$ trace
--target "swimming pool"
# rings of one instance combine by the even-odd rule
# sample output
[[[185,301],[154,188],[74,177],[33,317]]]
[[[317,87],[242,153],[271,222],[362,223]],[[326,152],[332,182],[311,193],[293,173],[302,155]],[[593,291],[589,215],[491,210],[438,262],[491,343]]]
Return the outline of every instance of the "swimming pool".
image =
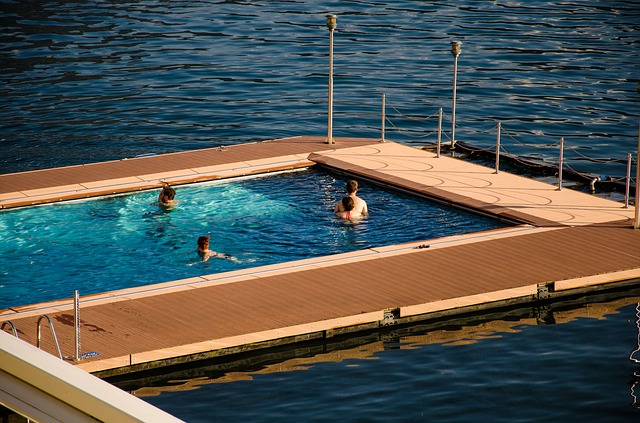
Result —
[[[347,179],[317,168],[256,178],[176,187],[178,204],[170,213],[153,204],[157,200],[158,190],[91,200],[64,203],[0,212],[0,255],[3,265],[0,271],[0,309],[34,303],[72,297],[75,289],[84,295],[215,273],[363,249],[502,227],[506,225],[495,220],[440,206],[415,197],[400,194],[369,184],[361,184],[359,195],[367,200],[372,215],[358,223],[348,223],[334,217],[332,211],[335,204],[344,194]],[[238,261],[213,259],[203,263],[196,253],[196,239],[202,235],[211,235],[211,249],[233,255]]]

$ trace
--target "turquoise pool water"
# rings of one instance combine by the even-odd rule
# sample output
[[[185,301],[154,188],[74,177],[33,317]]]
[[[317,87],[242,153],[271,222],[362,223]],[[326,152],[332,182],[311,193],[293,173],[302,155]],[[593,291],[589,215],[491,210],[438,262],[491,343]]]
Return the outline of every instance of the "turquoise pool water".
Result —
[[[332,211],[335,204],[344,194],[347,180],[315,168],[277,175],[215,184],[206,184],[176,187],[178,204],[173,211],[167,212],[154,205],[159,190],[71,203],[61,203],[0,213],[0,255],[3,265],[0,269],[0,309],[20,305],[71,297],[76,289],[83,295],[215,273],[381,246],[471,232],[505,226],[497,221],[442,207],[420,199],[388,191],[372,185],[361,184],[360,194],[369,204],[371,216],[358,223],[346,223],[334,217]],[[233,255],[238,261],[212,259],[203,263],[196,253],[196,239],[202,235],[211,235],[211,249]]]

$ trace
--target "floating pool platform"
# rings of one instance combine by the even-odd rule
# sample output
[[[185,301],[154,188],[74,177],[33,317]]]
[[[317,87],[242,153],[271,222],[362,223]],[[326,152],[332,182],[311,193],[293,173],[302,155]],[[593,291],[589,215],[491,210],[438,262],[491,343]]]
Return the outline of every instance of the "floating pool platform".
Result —
[[[257,174],[320,165],[365,180],[512,223],[508,228],[384,247],[210,275],[81,297],[80,302],[81,353],[94,353],[75,361],[74,300],[67,300],[17,307],[0,311],[0,321],[12,321],[21,339],[36,346],[37,319],[46,314],[53,322],[64,360],[103,378],[206,359],[378,329],[394,325],[428,321],[524,304],[544,304],[554,299],[640,285],[640,230],[633,230],[634,211],[617,202],[489,168],[389,141],[357,138],[336,138],[334,144],[327,144],[324,137],[303,136],[247,144],[14,174],[0,175],[0,207],[6,209],[44,203],[158,188],[163,180],[174,185]],[[43,324],[42,349],[57,355],[48,326]]]

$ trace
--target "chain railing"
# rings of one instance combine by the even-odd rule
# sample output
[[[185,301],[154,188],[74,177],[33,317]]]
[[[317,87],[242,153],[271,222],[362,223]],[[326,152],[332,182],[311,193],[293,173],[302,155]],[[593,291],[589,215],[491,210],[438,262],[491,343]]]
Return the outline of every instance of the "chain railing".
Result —
[[[578,147],[570,145],[563,136],[557,141],[542,143],[526,143],[518,139],[515,134],[506,128],[500,121],[486,130],[476,130],[455,125],[458,135],[458,142],[460,133],[469,133],[475,136],[489,134],[495,131],[495,145],[487,148],[472,146],[473,151],[488,154],[495,154],[495,173],[499,173],[501,154],[513,162],[531,168],[555,169],[558,176],[558,190],[562,189],[563,170],[569,170],[574,177],[589,181],[591,190],[595,193],[595,184],[599,182],[620,183],[624,180],[625,188],[625,208],[629,208],[629,194],[631,185],[635,185],[637,181],[631,178],[631,166],[638,161],[632,158],[632,154],[628,153],[626,158],[595,158],[587,156]],[[442,122],[444,118],[451,122],[451,118],[442,112],[442,107],[429,115],[411,115],[404,113],[396,106],[390,102],[387,96],[383,94],[382,121],[382,140],[386,139],[386,128],[413,140],[419,140],[426,141],[437,133],[436,145],[437,157],[440,157],[442,139],[449,140],[451,147],[455,147],[450,135],[442,130]],[[569,164],[573,161],[585,161],[602,164],[611,163],[627,163],[627,171],[625,177],[602,177],[577,170],[574,165]],[[521,155],[509,153],[502,140],[502,135],[515,145],[530,149],[557,149],[557,160],[551,160],[552,153],[537,157],[533,160],[524,160]],[[422,127],[403,128],[400,124],[396,124],[394,120],[402,120],[421,123]],[[389,115],[386,111],[387,105],[394,113]],[[437,124],[428,122],[437,118]],[[574,157],[567,157],[566,153],[571,153]]]

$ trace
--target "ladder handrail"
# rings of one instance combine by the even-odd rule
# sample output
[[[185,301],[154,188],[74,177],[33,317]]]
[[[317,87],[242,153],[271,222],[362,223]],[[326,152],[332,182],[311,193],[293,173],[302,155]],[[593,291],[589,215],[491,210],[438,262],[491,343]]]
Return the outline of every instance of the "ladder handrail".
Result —
[[[53,323],[48,315],[44,314],[39,317],[37,324],[37,346],[40,350],[41,338],[41,323],[42,319],[46,319],[49,323],[49,324],[57,350],[59,358],[63,359],[57,338],[53,324]]]
[[[14,324],[9,320],[2,322],[2,325],[0,326],[0,330],[4,331],[5,325],[6,324],[10,325],[12,329],[13,333],[14,336],[19,339],[18,333],[16,328]]]

